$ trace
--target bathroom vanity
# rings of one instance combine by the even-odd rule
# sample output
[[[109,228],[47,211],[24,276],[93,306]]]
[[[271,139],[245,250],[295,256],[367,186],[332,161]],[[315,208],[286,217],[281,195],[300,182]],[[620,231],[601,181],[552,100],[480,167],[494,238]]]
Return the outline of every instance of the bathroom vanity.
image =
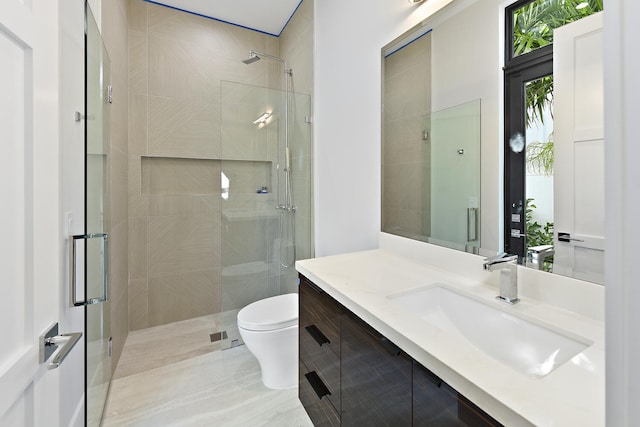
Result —
[[[449,425],[495,426],[604,425],[604,325],[601,317],[601,287],[572,279],[553,277],[548,289],[549,274],[521,270],[521,303],[512,306],[496,300],[498,276],[482,270],[482,257],[415,242],[382,233],[380,249],[301,261],[295,265],[300,273],[300,399],[316,426],[353,425]],[[571,301],[576,289],[581,289],[580,302]]]
[[[330,296],[304,276],[300,275],[300,319],[299,327],[300,339],[299,388],[300,398],[315,426],[360,426],[367,425],[422,426],[433,425],[489,427],[501,425],[400,348]]]

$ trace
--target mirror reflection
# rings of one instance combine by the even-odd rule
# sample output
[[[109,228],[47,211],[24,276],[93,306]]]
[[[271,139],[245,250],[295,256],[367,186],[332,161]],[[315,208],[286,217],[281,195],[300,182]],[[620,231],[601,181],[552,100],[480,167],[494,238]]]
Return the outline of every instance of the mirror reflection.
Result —
[[[386,144],[382,163],[384,179],[383,198],[383,231],[477,254],[480,244],[480,218],[479,213],[480,191],[480,99],[415,118],[395,117],[385,122]]]
[[[382,231],[484,255],[505,251],[519,256],[520,262],[530,267],[598,283],[603,282],[604,236],[604,203],[602,33],[602,0],[521,0],[507,6],[501,0],[455,2],[382,48],[383,113],[382,118]],[[458,155],[446,159],[439,155],[447,150]],[[459,191],[468,182],[478,188]],[[472,137],[471,127],[477,132],[477,140]],[[477,105],[477,114],[472,113],[472,106]]]

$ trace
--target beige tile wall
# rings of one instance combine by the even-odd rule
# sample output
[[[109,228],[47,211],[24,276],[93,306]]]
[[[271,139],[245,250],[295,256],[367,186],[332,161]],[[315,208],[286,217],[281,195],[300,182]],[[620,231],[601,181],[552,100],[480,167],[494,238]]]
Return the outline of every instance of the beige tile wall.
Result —
[[[200,316],[216,312],[215,308],[220,306],[220,161],[211,159],[152,157],[143,156],[131,161],[135,182],[130,186],[132,196],[138,203],[131,206],[129,255],[130,259],[130,298],[131,308],[130,321],[132,330]]]
[[[295,222],[296,244],[296,259],[306,259],[314,256],[313,222],[313,132],[312,125],[304,124],[302,128],[297,129],[291,142],[293,162],[297,167],[293,168],[292,174],[293,192],[297,209]],[[313,96],[314,8],[314,0],[304,0],[280,37],[280,53],[293,70],[294,92]],[[283,281],[284,287],[281,292],[297,292],[296,269],[290,268],[287,273],[288,277]],[[313,118],[313,111],[312,106],[309,113]]]
[[[265,87],[280,87],[282,78],[278,63],[266,61],[250,66],[241,62],[252,48],[279,56],[280,39],[138,0],[128,0],[128,44],[129,64],[128,181],[129,330],[133,330],[217,312],[221,309],[222,254],[221,241],[223,233],[233,227],[235,242],[228,246],[225,256],[232,264],[252,260],[256,250],[264,251],[271,237],[264,233],[264,222],[245,223],[223,216],[220,189],[220,173],[222,166],[231,177],[238,209],[244,202],[256,204],[255,190],[272,179],[268,145],[256,142],[256,135],[234,135],[235,140],[250,143],[226,146],[223,154],[221,144],[221,88],[224,80]],[[305,0],[300,10],[304,10],[304,22],[289,27],[304,31],[304,39],[312,47],[312,32],[306,28],[312,8],[312,0]],[[299,61],[301,84],[311,88],[310,65],[300,62],[310,60],[309,49]],[[247,244],[260,233],[264,234],[264,244]],[[244,113],[254,119],[262,112],[237,111],[239,120]]]
[[[431,110],[431,36],[426,35],[385,59],[384,66],[384,107],[382,166],[383,170],[382,197],[382,230],[406,236],[428,236],[430,227],[430,146],[428,141],[422,140],[422,132],[429,129],[427,116]]]

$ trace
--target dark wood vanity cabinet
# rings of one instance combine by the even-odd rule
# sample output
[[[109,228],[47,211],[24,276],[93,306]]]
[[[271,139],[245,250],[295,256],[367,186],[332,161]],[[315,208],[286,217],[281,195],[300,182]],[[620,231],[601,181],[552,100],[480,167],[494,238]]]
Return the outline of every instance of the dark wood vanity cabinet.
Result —
[[[341,420],[343,426],[351,427],[370,426],[410,426],[412,417],[412,358],[351,312],[344,310],[342,317],[341,341],[342,347],[341,369],[342,405]]]
[[[389,340],[306,278],[300,275],[300,298],[299,329],[300,360],[299,397],[315,426],[373,427],[378,426],[440,426],[501,427],[499,423],[452,388]]]
[[[304,277],[300,275],[299,298],[299,397],[315,426],[340,426],[341,397],[340,376],[340,318],[342,311],[341,305],[314,284]]]
[[[413,426],[422,426],[503,427],[500,423],[491,417],[418,362],[413,360]]]

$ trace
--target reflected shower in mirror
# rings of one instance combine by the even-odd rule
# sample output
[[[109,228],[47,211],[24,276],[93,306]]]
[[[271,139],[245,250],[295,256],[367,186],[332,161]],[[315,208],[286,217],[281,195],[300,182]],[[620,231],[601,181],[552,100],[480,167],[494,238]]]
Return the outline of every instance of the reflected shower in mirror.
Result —
[[[480,189],[480,99],[419,117],[413,120],[398,118],[399,123],[386,122],[385,147],[383,154],[383,231],[477,254],[480,244],[480,215],[479,211]]]
[[[383,93],[384,114],[383,119],[382,168],[382,230],[389,233],[429,242],[456,249],[476,253],[480,247],[480,100],[476,99],[434,111],[432,103],[432,75],[431,32],[420,28],[388,46],[384,51],[383,66],[384,70]]]
[[[530,5],[545,19],[550,18],[542,8],[551,3],[564,10],[572,18],[553,32],[560,35],[538,50],[521,54],[514,61],[513,75],[523,74],[522,65],[530,54],[553,56],[553,69],[537,71],[519,83],[506,79],[504,54],[510,33],[504,29],[509,14],[527,7],[528,2],[521,0],[506,8],[503,0],[454,1],[382,48],[382,231],[483,255],[506,251],[517,253],[528,266],[597,283],[602,282],[602,263],[605,238],[603,231],[603,162],[601,16],[587,14],[575,1],[535,1]],[[467,116],[459,110],[477,104],[477,124],[477,152],[467,147],[458,132],[464,133],[468,125],[450,124]],[[520,115],[504,115],[510,104],[510,93],[521,94]],[[546,101],[538,89],[546,87],[553,84],[552,104],[531,105],[529,99]],[[525,36],[536,28],[526,26],[516,12],[514,18]],[[555,159],[552,181],[544,162],[550,156]],[[544,119],[544,127],[526,118],[536,112]],[[467,179],[475,185],[474,191],[457,191]],[[589,2],[592,13],[602,9],[600,1]],[[444,153],[453,153],[450,159],[437,158],[441,146]],[[514,151],[508,142],[518,140],[522,148]],[[520,175],[514,176],[511,167],[519,164]],[[471,161],[473,155],[478,168],[462,163]],[[446,117],[457,110],[459,118]],[[530,163],[536,157],[542,164]]]

